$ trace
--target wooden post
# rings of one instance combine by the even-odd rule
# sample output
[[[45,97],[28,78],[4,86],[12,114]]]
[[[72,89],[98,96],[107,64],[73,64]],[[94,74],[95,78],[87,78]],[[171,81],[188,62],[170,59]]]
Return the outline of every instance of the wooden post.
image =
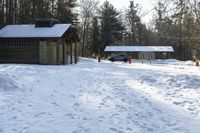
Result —
[[[56,58],[57,62],[56,60],[58,66],[60,62],[59,61],[59,40],[57,40],[57,43],[56,50],[57,48],[56,52],[57,60]]]
[[[71,42],[70,45],[70,64],[73,64],[73,46]]]
[[[69,41],[66,40],[66,48],[65,46],[66,54],[66,64],[69,64],[70,63],[69,59],[70,55],[69,48],[69,43],[70,45]]]
[[[151,61],[152,57],[151,58],[152,54],[150,51],[150,63],[151,65]]]
[[[75,61],[75,64],[77,64],[77,42],[75,42],[75,52],[74,50],[75,54],[74,52],[75,56],[75,60],[74,58]]]
[[[65,40],[62,41],[63,45],[63,65],[67,64],[66,63],[66,57],[65,44]]]
[[[199,60],[196,60],[196,66],[200,67],[199,66]]]
[[[130,55],[128,58],[129,65],[130,63],[131,65],[131,59],[132,59]]]
[[[142,65],[143,63],[144,53],[142,51]]]
[[[102,56],[98,55],[98,62],[101,62],[101,57]]]

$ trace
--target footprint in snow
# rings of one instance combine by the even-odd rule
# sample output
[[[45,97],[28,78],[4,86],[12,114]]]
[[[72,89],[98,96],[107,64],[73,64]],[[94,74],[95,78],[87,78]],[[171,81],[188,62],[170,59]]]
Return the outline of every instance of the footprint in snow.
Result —
[[[104,119],[105,121],[105,117],[104,116],[100,116],[98,119],[99,122],[103,122]]]
[[[110,130],[113,131],[117,132],[118,130],[115,128],[111,127]]]
[[[166,125],[169,127],[175,127],[176,125],[176,123],[174,122],[168,122]]]
[[[110,128],[111,131],[115,133],[124,133],[124,132],[119,130],[115,128]]]
[[[33,105],[29,104],[28,107],[33,107]]]
[[[147,132],[150,133],[155,133],[155,129],[149,128],[147,128]]]
[[[126,102],[126,99],[121,99],[122,102]]]
[[[20,133],[24,133],[28,131],[26,130],[30,127],[24,127],[20,132]]]
[[[115,117],[120,115],[117,113],[111,115],[113,116],[111,117]]]
[[[104,103],[100,103],[100,105],[104,106],[106,104]]]
[[[16,116],[13,116],[12,119],[15,120],[19,117]]]
[[[61,106],[56,103],[57,102],[52,102],[52,106],[53,105],[57,107],[59,107]]]
[[[188,104],[192,104],[194,103],[189,101],[185,101],[177,102],[179,101],[174,101],[173,104],[178,105],[179,105],[183,106],[188,103]]]
[[[111,100],[114,99],[110,96],[107,96],[103,99],[107,100]]]
[[[53,90],[54,93],[57,93],[57,90]]]
[[[189,111],[194,111],[194,109],[189,107],[189,108],[186,109]]]
[[[70,95],[70,99],[71,98],[75,99],[76,97],[74,95]]]
[[[105,117],[103,116],[98,117],[101,119],[105,119]]]
[[[132,131],[134,130],[131,128],[126,128],[126,130],[131,132]]]
[[[80,106],[80,104],[78,103],[74,103],[72,106],[72,107],[74,110],[78,110]]]
[[[124,107],[120,105],[116,105],[115,108],[121,112],[127,111],[127,108]]]
[[[47,112],[43,112],[39,113],[33,116],[36,118],[42,115],[45,115],[46,113]]]
[[[72,114],[66,114],[65,116],[71,119],[75,119],[74,115]]]

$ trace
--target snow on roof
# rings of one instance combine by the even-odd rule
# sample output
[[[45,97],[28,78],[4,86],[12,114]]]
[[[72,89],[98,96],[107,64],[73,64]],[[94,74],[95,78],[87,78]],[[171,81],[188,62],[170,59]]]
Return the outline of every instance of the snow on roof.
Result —
[[[174,48],[173,50],[172,46],[107,46],[104,51],[107,52],[174,52]]]
[[[36,28],[35,25],[8,25],[1,29],[0,32],[0,38],[40,38],[57,37],[62,37],[63,34],[70,28],[71,24],[56,24],[52,27],[44,27]]]

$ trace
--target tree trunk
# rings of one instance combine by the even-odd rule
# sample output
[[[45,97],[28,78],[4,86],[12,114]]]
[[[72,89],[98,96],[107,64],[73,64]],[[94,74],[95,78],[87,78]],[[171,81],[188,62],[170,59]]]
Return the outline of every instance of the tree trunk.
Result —
[[[87,17],[86,17],[84,21],[83,27],[83,31],[82,40],[83,41],[82,44],[82,57],[86,56],[85,55],[85,39],[86,29]]]

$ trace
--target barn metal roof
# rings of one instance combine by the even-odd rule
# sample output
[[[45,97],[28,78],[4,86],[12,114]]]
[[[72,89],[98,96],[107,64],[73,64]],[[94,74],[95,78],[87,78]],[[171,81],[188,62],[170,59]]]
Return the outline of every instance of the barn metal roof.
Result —
[[[107,52],[174,52],[174,50],[172,46],[107,46],[104,51]]]
[[[35,27],[35,25],[8,25],[1,29],[0,32],[0,38],[58,38],[62,37],[65,32],[70,28],[71,24],[55,24],[54,26],[50,27]]]

